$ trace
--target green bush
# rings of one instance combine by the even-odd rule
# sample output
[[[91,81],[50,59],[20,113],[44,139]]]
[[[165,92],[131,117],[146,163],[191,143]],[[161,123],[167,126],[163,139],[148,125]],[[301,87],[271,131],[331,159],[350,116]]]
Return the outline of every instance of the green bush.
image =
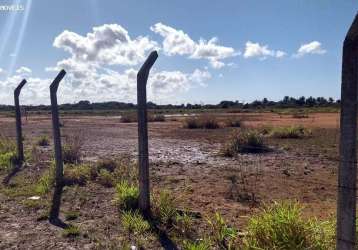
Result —
[[[298,139],[303,138],[307,136],[311,135],[311,131],[301,126],[289,126],[291,127],[286,127],[272,128],[272,129],[269,134],[270,136],[274,138],[287,139]]]
[[[67,185],[84,185],[90,180],[92,175],[93,175],[93,169],[91,165],[83,164],[78,165],[72,164],[66,164],[64,168],[64,175],[66,182]]]
[[[244,241],[245,249],[310,249],[319,250],[334,249],[334,240],[335,228],[333,224],[329,222],[320,223],[316,220],[307,220],[301,217],[301,212],[302,208],[298,203],[282,202],[270,206],[266,206],[261,213],[253,217],[249,220],[247,229],[248,231]]]
[[[258,133],[255,131],[242,131],[238,133],[233,135],[228,143],[224,145],[225,146],[221,149],[221,153],[223,156],[232,157],[234,156],[238,153],[257,153],[266,152],[270,149],[264,144],[263,136]]]
[[[141,216],[137,210],[135,211],[126,211],[122,213],[121,218],[121,222],[124,228],[130,233],[138,234],[138,235],[142,234],[146,232],[150,229],[150,226],[148,222]]]
[[[115,197],[115,202],[119,205],[120,209],[127,210],[136,209],[138,206],[139,191],[138,187],[131,185],[126,181],[121,181],[121,182],[117,184],[116,189]]]
[[[159,219],[162,224],[168,225],[175,221],[177,214],[176,206],[176,202],[173,196],[167,191],[161,191],[158,196],[154,196],[154,212],[155,216]]]

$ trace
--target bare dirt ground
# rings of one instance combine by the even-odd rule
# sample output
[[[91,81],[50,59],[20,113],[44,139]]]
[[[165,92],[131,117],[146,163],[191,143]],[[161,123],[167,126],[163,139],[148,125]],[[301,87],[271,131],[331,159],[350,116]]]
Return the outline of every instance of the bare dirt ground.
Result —
[[[230,116],[240,117],[244,122],[244,127],[303,125],[312,129],[312,136],[304,139],[267,139],[267,144],[272,148],[272,152],[261,154],[241,154],[234,158],[221,157],[218,153],[223,144],[237,128],[223,128],[212,130],[199,129],[191,130],[182,128],[182,117],[169,117],[166,122],[149,123],[151,173],[151,183],[154,190],[166,189],[171,191],[177,198],[180,207],[199,212],[204,216],[219,211],[231,225],[236,226],[239,230],[243,228],[249,216],[256,212],[262,204],[287,199],[300,201],[305,207],[304,212],[306,216],[316,216],[320,218],[327,218],[334,215],[336,204],[336,181],[339,117],[338,113],[320,113],[310,114],[308,118],[296,119],[289,115],[280,115],[272,113],[254,113],[222,114],[216,115],[223,120]],[[114,188],[105,188],[95,183],[91,183],[83,187],[66,188],[64,195],[63,211],[76,209],[81,211],[81,215],[75,222],[83,232],[80,238],[70,239],[61,236],[61,230],[52,226],[45,220],[37,220],[44,211],[44,207],[30,208],[23,205],[23,201],[29,198],[20,195],[12,196],[7,192],[8,188],[3,187],[0,191],[0,249],[121,249],[118,243],[123,235],[118,216],[118,210],[112,203]],[[115,157],[122,153],[131,154],[134,158],[137,153],[137,127],[135,123],[120,123],[118,117],[100,116],[62,116],[62,134],[81,133],[84,139],[82,150],[85,161],[95,161],[100,158]],[[23,124],[26,147],[30,147],[39,136],[45,134],[51,137],[51,123],[50,116],[30,116]],[[29,182],[36,180],[49,165],[27,166],[11,181],[10,186],[15,188]],[[256,202],[237,198],[242,186],[238,187],[232,182],[233,176],[240,179],[243,173],[248,181],[247,190],[255,195]],[[14,138],[14,118],[0,117],[0,133],[6,136]],[[159,240],[153,240],[150,249],[162,249]],[[52,146],[40,150],[46,154],[50,154]],[[203,227],[198,221],[198,228]]]

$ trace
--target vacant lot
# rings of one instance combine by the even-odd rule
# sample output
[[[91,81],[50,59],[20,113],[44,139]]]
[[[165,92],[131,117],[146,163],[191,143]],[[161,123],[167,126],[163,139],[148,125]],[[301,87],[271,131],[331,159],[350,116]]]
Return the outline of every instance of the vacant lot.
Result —
[[[273,113],[220,113],[214,115],[220,125],[218,129],[188,129],[183,127],[183,122],[186,118],[182,116],[167,116],[165,122],[150,122],[149,132],[151,188],[156,192],[166,189],[174,196],[178,208],[199,214],[202,219],[195,219],[194,223],[198,234],[207,230],[206,219],[217,211],[223,216],[229,225],[243,232],[249,217],[257,212],[263,204],[284,200],[296,200],[304,205],[304,216],[325,219],[334,216],[336,207],[336,175],[338,163],[339,113],[314,113],[302,118],[295,118],[291,115],[281,115]],[[38,159],[27,164],[10,182],[7,186],[2,185],[0,191],[0,249],[14,248],[35,249],[55,248],[60,249],[121,249],[120,245],[128,239],[119,218],[118,208],[113,202],[115,187],[107,187],[96,181],[89,182],[85,185],[66,187],[63,197],[62,213],[76,210],[79,214],[72,223],[80,228],[80,237],[64,237],[60,230],[41,218],[46,213],[51,196],[47,194],[34,202],[28,199],[32,195],[25,189],[38,181],[51,164],[52,148],[51,122],[50,116],[31,116],[23,122],[24,143],[30,155],[36,153]],[[137,123],[120,123],[120,117],[102,116],[62,116],[62,134],[65,140],[75,134],[81,137],[82,162],[93,164],[100,159],[113,159],[127,155],[135,161],[137,150]],[[264,142],[270,150],[263,153],[240,153],[232,157],[224,157],[219,153],[232,135],[248,129],[254,129],[262,134]],[[299,125],[310,131],[309,135],[302,138],[277,138],[269,135],[272,128],[294,126]],[[0,133],[7,138],[15,138],[14,118],[2,116],[0,120]],[[160,249],[163,244],[154,233],[146,243],[148,249]],[[33,146],[42,135],[47,135],[50,140],[50,146]],[[225,120],[234,118],[241,120],[241,127],[226,127]],[[6,171],[0,171],[1,178],[6,177]]]

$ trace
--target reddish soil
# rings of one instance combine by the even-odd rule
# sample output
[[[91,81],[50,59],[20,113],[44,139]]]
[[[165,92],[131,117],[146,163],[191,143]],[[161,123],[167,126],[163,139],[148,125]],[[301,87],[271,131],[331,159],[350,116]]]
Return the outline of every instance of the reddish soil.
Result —
[[[315,216],[326,219],[335,213],[336,193],[337,146],[339,122],[339,115],[335,113],[320,113],[310,114],[308,118],[297,119],[287,115],[279,115],[271,113],[241,113],[239,114],[218,114],[221,120],[234,116],[242,118],[245,127],[301,125],[311,128],[313,132],[312,137],[301,139],[267,139],[268,145],[272,148],[272,152],[261,154],[242,154],[234,158],[221,157],[218,153],[223,144],[237,128],[223,128],[212,130],[195,129],[191,130],[182,128],[182,117],[170,118],[166,122],[150,123],[149,128],[152,189],[156,190],[165,189],[169,190],[177,197],[179,206],[206,215],[219,211],[231,225],[243,229],[248,217],[257,211],[262,204],[278,200],[299,200],[305,207],[304,212],[306,216]],[[43,209],[28,209],[21,204],[27,197],[11,197],[0,189],[0,249],[99,249],[108,248],[117,249],[122,233],[118,217],[118,210],[112,203],[114,188],[104,188],[95,183],[90,183],[84,187],[70,188],[65,190],[63,210],[76,209],[81,210],[81,215],[75,222],[85,233],[80,238],[70,239],[61,236],[61,230],[51,225],[46,221],[36,221]],[[120,123],[118,117],[90,116],[66,116],[62,118],[63,125],[62,134],[81,133],[84,140],[82,149],[85,161],[94,161],[102,157],[115,157],[122,153],[128,153],[135,157],[137,153],[137,128],[135,123],[128,124]],[[25,145],[29,148],[39,136],[45,134],[51,137],[51,122],[49,116],[34,116],[23,122]],[[29,181],[34,180],[46,169],[48,164],[42,166],[30,166],[22,170],[11,182],[14,187],[19,186],[24,179]],[[0,133],[6,136],[14,137],[14,118],[0,117]],[[241,196],[244,187],[249,194],[254,194],[256,202]],[[154,240],[151,249],[160,249],[160,243]],[[248,182],[245,188],[240,182],[243,178]],[[53,148],[41,149],[47,155]],[[198,227],[202,227],[202,222],[198,222]],[[238,184],[232,182],[236,177]]]

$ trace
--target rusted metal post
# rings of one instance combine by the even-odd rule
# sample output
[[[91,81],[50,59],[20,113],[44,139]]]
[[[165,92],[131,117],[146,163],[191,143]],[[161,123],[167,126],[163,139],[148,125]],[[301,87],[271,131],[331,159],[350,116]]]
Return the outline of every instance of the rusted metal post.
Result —
[[[52,116],[53,136],[55,156],[55,166],[56,164],[55,173],[55,188],[54,190],[52,204],[49,217],[49,220],[52,224],[63,227],[66,225],[59,219],[59,215],[61,202],[62,191],[64,182],[63,179],[63,170],[62,149],[61,142],[60,125],[58,108],[57,99],[57,91],[60,81],[62,80],[66,73],[63,69],[57,76],[54,80],[50,86],[51,110]]]
[[[336,248],[340,250],[355,250],[356,234],[356,174],[357,170],[356,147],[357,105],[358,91],[358,14],[350,27],[344,42],[343,51],[342,80],[341,93],[341,107],[340,130],[341,135],[340,140],[340,162],[338,176],[338,190],[337,213],[337,235]]]
[[[16,131],[17,151],[17,162],[20,166],[22,164],[24,160],[23,141],[22,132],[22,128],[21,111],[19,102],[19,98],[21,91],[21,90],[26,83],[27,82],[24,78],[19,85],[18,85],[14,91],[15,112],[16,118]]]
[[[139,149],[138,147],[139,180],[139,207],[145,217],[150,217],[150,196],[149,173],[148,144],[147,114],[147,109],[146,86],[150,70],[153,65],[158,57],[157,51],[153,51],[149,56],[140,69],[137,75],[137,94],[138,116],[138,141]]]

